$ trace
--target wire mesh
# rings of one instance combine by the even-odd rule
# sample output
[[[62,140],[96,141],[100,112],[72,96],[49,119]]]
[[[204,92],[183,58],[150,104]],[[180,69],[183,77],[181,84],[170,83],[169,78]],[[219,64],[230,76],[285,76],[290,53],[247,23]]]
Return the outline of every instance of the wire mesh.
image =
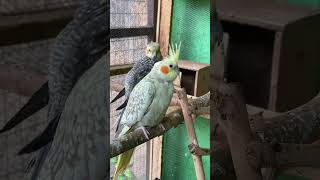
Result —
[[[45,40],[34,41],[30,42],[21,44],[16,44],[8,46],[4,46],[0,48],[0,64],[5,64],[16,65],[14,66],[18,68],[20,67],[24,69],[29,68],[27,69],[31,69],[35,72],[37,72],[41,74],[46,74],[47,72],[49,57],[49,52],[54,42],[54,39],[47,39]]]
[[[17,152],[28,142],[29,142],[41,132],[42,132],[46,124],[43,120],[46,115],[47,108],[44,108],[34,115],[28,118],[28,120],[9,131],[1,134],[0,139],[0,180],[18,180],[25,179],[26,173],[25,169],[30,159],[30,155],[17,156]],[[52,39],[48,39],[46,40],[36,41],[28,43],[18,44],[0,47],[0,66],[13,66],[18,69],[22,69],[25,71],[41,74],[43,75],[47,73],[47,66],[49,55],[49,50],[55,40]],[[3,127],[8,120],[13,117],[14,114],[26,103],[29,98],[0,88],[0,127]]]
[[[28,121],[23,123],[19,125],[15,128],[10,131],[5,133],[0,136],[0,180],[18,180],[25,179],[26,173],[26,167],[29,162],[31,154],[20,156],[15,155],[25,144],[25,142],[29,142],[40,132],[41,132],[46,125],[46,122],[42,121],[46,114],[46,107],[39,112],[34,115],[36,116],[31,116]],[[23,96],[4,90],[0,89],[0,128],[28,101],[28,97]]]
[[[117,38],[111,39],[110,44],[110,57],[111,61],[110,65],[116,65],[131,64],[136,62],[140,59],[145,55],[144,50],[148,41],[148,37],[146,36],[139,36],[139,37],[119,38]]]
[[[210,0],[192,1],[179,1],[174,1],[173,11],[174,11],[172,19],[171,40],[173,42],[177,42],[181,41],[183,45],[180,58],[187,60],[189,60],[206,63],[210,62]]]
[[[110,27],[115,29],[118,28],[125,28],[140,27],[147,26],[148,24],[148,5],[149,1],[147,0],[111,0],[110,3]]]

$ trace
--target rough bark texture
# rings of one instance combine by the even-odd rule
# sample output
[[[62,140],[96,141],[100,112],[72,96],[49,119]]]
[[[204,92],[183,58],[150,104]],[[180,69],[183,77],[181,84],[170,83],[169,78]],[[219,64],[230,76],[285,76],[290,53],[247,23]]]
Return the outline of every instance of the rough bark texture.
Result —
[[[278,152],[276,156],[278,164],[272,164],[275,166],[299,166],[318,166],[318,163],[314,163],[315,159],[307,156],[304,158],[305,154],[315,153],[320,151],[314,150],[315,146],[303,145],[296,145],[299,144],[308,144],[318,140],[320,133],[319,121],[320,105],[320,99],[319,95],[307,103],[297,108],[290,111],[271,118],[263,118],[262,123],[255,123],[255,126],[252,130],[253,134],[260,143],[274,144],[275,143],[293,143],[287,146],[300,146],[299,151],[293,151],[292,148]],[[226,155],[224,159],[222,160],[218,158],[220,152],[213,150],[213,155],[212,153],[214,163],[219,165],[220,168],[214,166],[212,177],[218,179],[223,179],[227,176],[219,177],[218,175],[220,171],[226,171],[225,161],[229,161],[232,165],[231,156],[227,147],[224,150]],[[225,136],[221,130],[217,130],[217,134],[213,138]],[[284,164],[281,162],[283,159],[290,160]]]
[[[257,180],[262,179],[260,169],[250,165],[246,155],[247,153],[247,149],[246,145],[252,141],[253,139],[250,128],[248,115],[244,99],[241,93],[239,86],[232,84],[219,83],[219,85],[213,93],[212,104],[213,108],[213,117],[218,120],[219,124],[222,126],[223,130],[227,136],[228,143],[231,151],[232,157],[233,162],[238,180]]]

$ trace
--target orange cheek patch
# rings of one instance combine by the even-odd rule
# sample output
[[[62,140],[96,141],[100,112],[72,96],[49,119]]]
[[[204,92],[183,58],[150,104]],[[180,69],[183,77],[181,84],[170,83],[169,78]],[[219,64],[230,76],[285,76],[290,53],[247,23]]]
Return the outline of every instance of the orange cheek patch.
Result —
[[[168,74],[169,72],[169,68],[166,66],[161,66],[161,68],[160,69],[163,74]]]

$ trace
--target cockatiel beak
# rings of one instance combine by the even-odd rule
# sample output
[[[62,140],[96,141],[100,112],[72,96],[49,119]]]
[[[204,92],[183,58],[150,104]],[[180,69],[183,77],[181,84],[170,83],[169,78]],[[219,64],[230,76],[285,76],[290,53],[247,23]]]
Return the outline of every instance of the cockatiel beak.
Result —
[[[156,57],[157,53],[156,51],[153,51],[149,49],[147,49],[146,52],[146,56],[153,59]]]
[[[177,65],[174,69],[174,70],[177,74],[179,77],[180,72],[181,72],[178,66]]]
[[[151,54],[152,58],[155,58],[157,55],[157,51],[153,51],[152,56]]]

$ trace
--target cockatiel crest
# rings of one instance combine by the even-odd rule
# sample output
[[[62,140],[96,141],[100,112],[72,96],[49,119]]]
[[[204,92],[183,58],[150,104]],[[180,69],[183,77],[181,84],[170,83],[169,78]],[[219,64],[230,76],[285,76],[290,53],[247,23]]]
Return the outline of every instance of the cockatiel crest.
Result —
[[[169,44],[169,57],[167,58],[171,58],[178,63],[180,53],[181,43],[180,41],[179,45],[175,44],[174,45],[173,49]]]

